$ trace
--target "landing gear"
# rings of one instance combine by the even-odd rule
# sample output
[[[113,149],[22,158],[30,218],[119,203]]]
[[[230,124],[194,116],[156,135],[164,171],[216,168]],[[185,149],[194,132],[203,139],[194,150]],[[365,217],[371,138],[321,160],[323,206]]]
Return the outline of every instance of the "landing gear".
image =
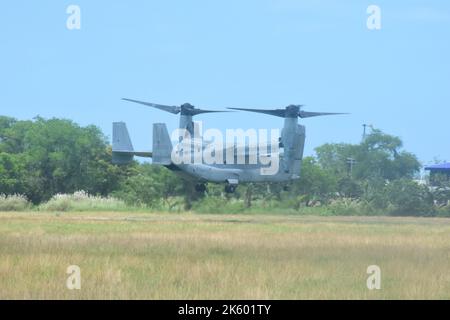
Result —
[[[195,191],[199,193],[204,193],[206,190],[206,185],[203,183],[199,183],[195,185]]]
[[[225,192],[228,193],[234,193],[236,189],[237,185],[231,184],[227,184],[225,187]]]
[[[230,193],[234,193],[236,189],[239,182],[239,180],[234,178],[230,178],[226,180],[225,191],[225,193],[230,194]]]

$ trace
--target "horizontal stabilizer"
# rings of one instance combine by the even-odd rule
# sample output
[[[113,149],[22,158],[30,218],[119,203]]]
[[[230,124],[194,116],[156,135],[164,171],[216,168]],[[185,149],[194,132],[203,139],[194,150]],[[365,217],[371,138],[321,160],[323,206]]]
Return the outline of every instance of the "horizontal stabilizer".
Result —
[[[149,151],[113,151],[114,153],[119,154],[128,155],[132,155],[140,157],[146,157],[151,158],[153,157],[153,153]]]
[[[112,156],[112,162],[115,164],[126,164],[132,161],[134,156],[147,157],[152,157],[152,152],[144,152],[134,151],[128,132],[125,122],[113,122],[113,133]]]

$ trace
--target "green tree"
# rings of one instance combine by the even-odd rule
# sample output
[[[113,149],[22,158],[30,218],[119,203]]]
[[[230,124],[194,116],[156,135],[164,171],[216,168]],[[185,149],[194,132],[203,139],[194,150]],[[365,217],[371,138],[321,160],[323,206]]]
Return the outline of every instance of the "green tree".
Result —
[[[322,167],[332,174],[336,175],[340,179],[346,176],[351,176],[357,180],[377,179],[392,180],[403,178],[412,178],[419,171],[421,166],[416,156],[406,151],[402,150],[402,141],[397,137],[383,133],[379,130],[375,129],[361,143],[356,145],[348,144],[325,144],[315,149],[318,162]],[[350,169],[349,158],[355,159],[355,163]]]
[[[389,183],[386,187],[386,191],[387,199],[392,206],[392,213],[396,215],[432,215],[434,211],[433,204],[433,199],[432,195],[427,187],[419,184],[412,180],[408,179],[399,179]]]
[[[184,194],[185,192],[182,181],[172,172],[165,167],[148,164],[141,164],[134,167],[131,175],[122,181],[120,188],[114,192],[114,195],[125,200],[129,204],[140,206],[142,205],[151,207],[159,205],[163,202],[170,207],[176,204],[171,202],[171,198],[175,196]]]
[[[9,154],[4,152],[0,152],[0,194],[21,194],[25,193],[25,189],[24,180],[26,176],[24,169],[22,156],[20,155]]]
[[[386,134],[379,130],[374,129],[372,133],[368,135],[360,145],[360,149],[356,156],[357,163],[355,166],[355,176],[361,179],[368,178],[380,178],[388,180],[393,180],[403,178],[412,178],[419,171],[421,166],[416,156],[411,153],[402,150],[403,144],[400,138]]]
[[[18,121],[11,118],[0,117],[0,135],[1,169],[2,175],[0,187],[0,193],[23,193],[32,201],[36,203],[46,200],[57,193],[70,193],[82,189],[92,194],[106,195],[117,188],[125,170],[111,164],[111,151],[106,139],[100,130],[94,126],[81,127],[69,120],[36,118],[32,121]]]
[[[300,178],[294,182],[292,187],[294,193],[302,195],[308,195],[308,198],[325,198],[334,193],[337,192],[337,178],[335,174],[332,174],[336,171],[330,169],[329,167],[326,169],[318,163],[316,159],[312,157],[305,157],[302,162]]]

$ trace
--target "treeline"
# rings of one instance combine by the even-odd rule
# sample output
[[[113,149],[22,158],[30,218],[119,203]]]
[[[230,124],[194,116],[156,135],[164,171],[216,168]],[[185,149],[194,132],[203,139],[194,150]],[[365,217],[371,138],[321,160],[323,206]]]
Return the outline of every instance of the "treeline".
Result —
[[[129,168],[120,168],[111,164],[111,150],[102,132],[95,126],[82,127],[68,120],[52,119],[48,120],[38,117],[31,121],[20,121],[7,117],[0,117],[0,193],[7,194],[23,194],[31,201],[36,204],[49,200],[54,195],[58,193],[70,193],[82,189],[93,194],[106,195],[119,188],[121,180],[128,174]]]
[[[301,179],[285,184],[252,184],[240,185],[234,194],[224,194],[222,185],[209,184],[207,193],[201,194],[196,192],[192,183],[182,180],[172,172],[163,167],[135,162],[119,166],[111,163],[111,147],[105,135],[95,126],[82,127],[69,120],[35,118],[31,121],[21,121],[8,117],[0,117],[0,196],[0,201],[29,201],[37,208],[61,210],[79,209],[84,200],[89,204],[88,208],[96,208],[94,203],[106,198],[102,205],[105,210],[130,207],[170,211],[192,210],[200,212],[286,212],[312,214],[339,214],[450,215],[450,206],[446,205],[450,197],[448,185],[444,182],[440,188],[430,188],[413,181],[420,171],[421,165],[415,155],[403,150],[402,140],[374,129],[360,144],[326,144],[316,148],[314,157],[306,157],[302,162]]]

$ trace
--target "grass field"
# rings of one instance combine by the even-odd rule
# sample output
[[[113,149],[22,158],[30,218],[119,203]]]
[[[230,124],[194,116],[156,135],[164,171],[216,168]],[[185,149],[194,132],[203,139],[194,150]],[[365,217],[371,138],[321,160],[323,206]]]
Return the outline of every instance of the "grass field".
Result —
[[[66,213],[60,214],[38,212],[20,213],[0,213],[0,299],[277,299],[450,299],[450,219],[436,218],[341,217],[310,217],[300,216],[172,214],[138,213]],[[66,270],[69,265],[78,265],[81,269],[81,290],[69,290],[66,286]],[[381,269],[381,290],[368,290],[366,286],[368,265],[378,265]]]

